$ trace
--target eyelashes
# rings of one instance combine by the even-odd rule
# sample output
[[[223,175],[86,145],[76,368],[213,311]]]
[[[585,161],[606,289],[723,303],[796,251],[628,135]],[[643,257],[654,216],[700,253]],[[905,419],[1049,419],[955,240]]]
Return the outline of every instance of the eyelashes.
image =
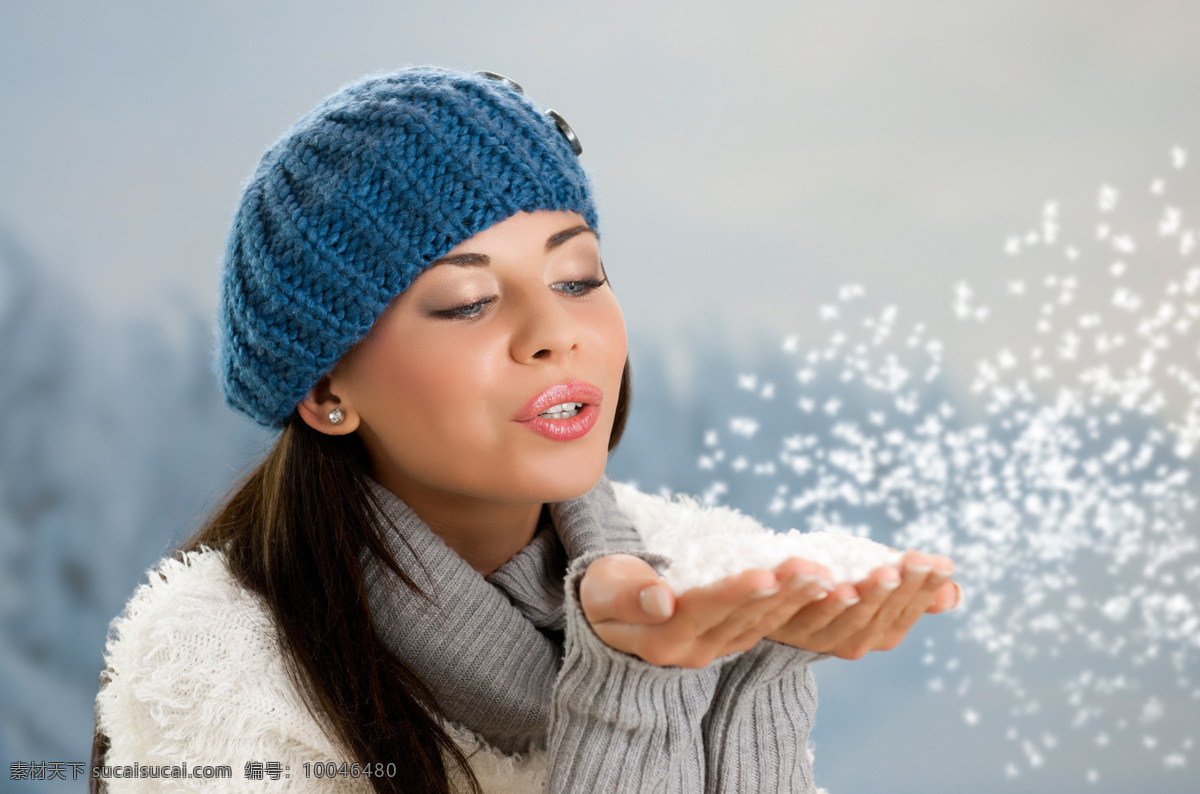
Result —
[[[580,296],[585,295],[605,284],[607,280],[606,278],[592,278],[594,279],[579,280],[564,282],[560,282],[554,286],[564,285],[573,288],[570,290],[557,290],[564,294],[572,296]]]
[[[470,318],[479,316],[482,312],[484,306],[494,301],[494,298],[487,298],[469,304],[465,304],[448,309],[431,312],[433,316],[442,318],[451,319]]]
[[[472,319],[482,315],[486,306],[496,301],[496,295],[486,298],[446,309],[432,311],[432,316],[445,319]],[[567,297],[576,298],[583,297],[607,283],[607,278],[592,278],[559,282],[551,286],[555,291]]]

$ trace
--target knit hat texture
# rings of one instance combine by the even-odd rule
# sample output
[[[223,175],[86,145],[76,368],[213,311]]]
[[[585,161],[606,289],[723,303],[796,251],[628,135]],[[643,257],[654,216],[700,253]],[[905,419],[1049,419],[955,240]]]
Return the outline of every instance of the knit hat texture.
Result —
[[[218,371],[227,403],[263,425],[281,427],[310,388],[367,332],[391,301],[434,261],[461,242],[520,211],[570,210],[597,228],[592,186],[572,147],[552,119],[508,84],[477,74],[421,66],[371,78],[344,87],[303,118],[265,153],[244,189],[226,246],[218,330]]]

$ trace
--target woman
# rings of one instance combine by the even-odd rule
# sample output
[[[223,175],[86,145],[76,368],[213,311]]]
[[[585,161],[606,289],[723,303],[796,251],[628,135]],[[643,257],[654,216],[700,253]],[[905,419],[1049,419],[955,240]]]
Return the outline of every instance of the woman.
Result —
[[[832,583],[822,567],[794,558],[771,571],[754,570],[675,596],[657,574],[670,560],[645,541],[647,527],[732,525],[745,517],[643,495],[603,479],[606,457],[621,435],[630,396],[623,318],[601,263],[591,183],[578,161],[579,144],[561,116],[537,109],[514,83],[496,75],[418,67],[352,84],[328,99],[268,150],[244,191],[227,248],[220,322],[220,371],[228,403],[281,433],[274,448],[176,558],[162,561],[112,626],[97,709],[97,743],[112,769],[161,764],[229,764],[233,779],[108,779],[110,789],[477,791],[814,791],[806,740],[816,705],[809,663],[824,653],[850,658],[895,645],[922,614],[957,603],[950,560],[913,553],[856,585]]]

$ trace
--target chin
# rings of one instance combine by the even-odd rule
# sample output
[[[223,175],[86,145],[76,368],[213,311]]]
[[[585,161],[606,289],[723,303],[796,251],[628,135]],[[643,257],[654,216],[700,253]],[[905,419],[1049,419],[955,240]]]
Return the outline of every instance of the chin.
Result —
[[[518,501],[541,502],[556,502],[576,498],[589,492],[595,487],[604,474],[607,458],[606,450],[602,457],[589,456],[588,460],[555,461],[550,464],[534,467],[518,477],[520,482],[514,483],[514,492],[525,496]]]
[[[602,477],[597,476],[587,481],[586,484],[581,484],[576,487],[567,487],[555,488],[551,494],[541,500],[548,503],[564,501],[582,496],[593,490]]]

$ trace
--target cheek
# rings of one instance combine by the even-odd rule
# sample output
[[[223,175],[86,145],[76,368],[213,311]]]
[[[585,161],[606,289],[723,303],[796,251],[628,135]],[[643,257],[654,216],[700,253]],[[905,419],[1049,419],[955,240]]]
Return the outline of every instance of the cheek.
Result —
[[[394,361],[384,376],[373,401],[378,420],[385,425],[399,425],[414,436],[441,435],[468,427],[482,419],[482,409],[488,404],[489,386],[495,382],[493,352],[477,345],[436,347],[427,344],[417,348],[422,353],[402,357]]]
[[[458,490],[474,484],[472,462],[489,462],[492,469],[497,469],[492,451],[500,447],[495,412],[495,394],[486,390],[493,381],[487,357],[477,348],[457,349],[424,345],[420,355],[390,355],[372,384],[369,405],[364,406],[363,418],[374,441],[370,446],[376,476],[396,482],[418,482],[441,489]]]
[[[605,306],[596,325],[596,342],[605,353],[606,364],[610,370],[615,368],[615,376],[618,382],[627,357],[627,336],[622,314],[614,296],[609,305]]]

